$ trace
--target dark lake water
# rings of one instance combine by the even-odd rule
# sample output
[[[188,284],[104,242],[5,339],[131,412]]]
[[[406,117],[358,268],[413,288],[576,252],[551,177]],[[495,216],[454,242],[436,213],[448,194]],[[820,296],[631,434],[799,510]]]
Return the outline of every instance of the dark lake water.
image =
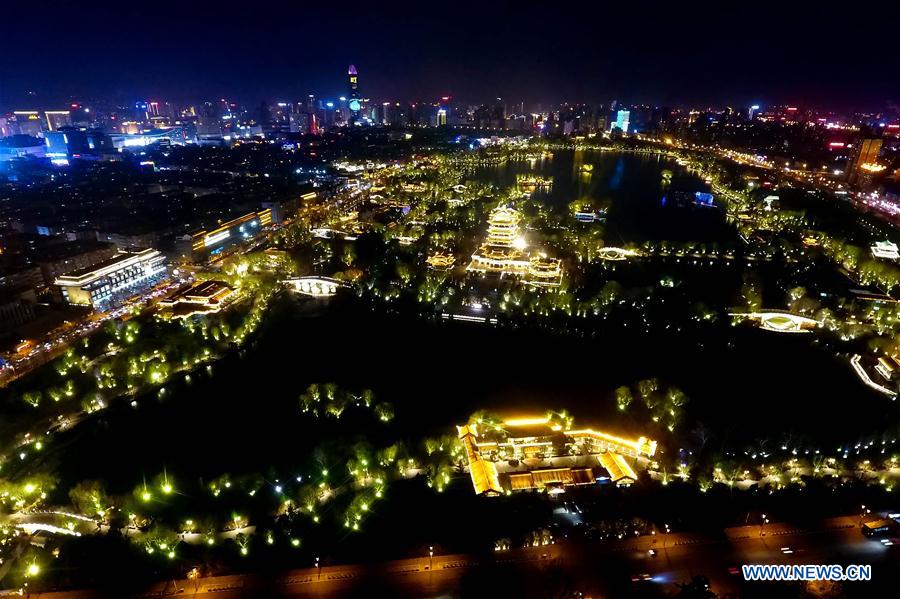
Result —
[[[537,192],[536,197],[564,211],[570,202],[580,200],[607,207],[606,236],[607,245],[617,246],[629,242],[637,243],[649,240],[688,240],[704,242],[737,240],[733,229],[725,223],[724,210],[691,205],[677,206],[671,199],[672,192],[708,191],[708,186],[685,167],[664,156],[601,151],[561,151],[555,151],[552,158],[529,161],[510,161],[498,166],[480,167],[471,172],[472,179],[495,184],[502,188],[514,186],[519,174],[536,174],[553,180],[552,189]],[[594,169],[589,173],[581,171],[584,165],[591,165]],[[671,177],[664,179],[663,172],[667,170]],[[662,198],[668,195],[671,201],[664,203]]]

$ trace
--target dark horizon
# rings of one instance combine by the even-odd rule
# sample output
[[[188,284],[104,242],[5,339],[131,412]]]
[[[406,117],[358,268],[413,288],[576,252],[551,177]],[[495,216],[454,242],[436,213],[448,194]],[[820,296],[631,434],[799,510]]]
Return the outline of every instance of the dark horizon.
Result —
[[[615,99],[625,103],[708,106],[794,104],[844,110],[895,110],[900,100],[900,55],[891,45],[891,32],[900,22],[900,6],[868,4],[866,14],[826,11],[820,4],[798,7],[768,2],[689,9],[651,2],[638,11],[594,4],[561,8],[531,2],[436,5],[397,3],[369,10],[276,1],[261,6],[202,0],[167,11],[100,0],[86,7],[74,2],[41,0],[6,8],[5,59],[0,66],[0,106],[6,108],[47,108],[71,100],[125,102],[148,99],[182,102],[228,97],[245,104],[297,100],[311,93],[323,98],[345,95],[347,65],[358,65],[362,95],[373,100],[430,100],[448,94],[472,105],[499,97],[509,104],[603,103]]]

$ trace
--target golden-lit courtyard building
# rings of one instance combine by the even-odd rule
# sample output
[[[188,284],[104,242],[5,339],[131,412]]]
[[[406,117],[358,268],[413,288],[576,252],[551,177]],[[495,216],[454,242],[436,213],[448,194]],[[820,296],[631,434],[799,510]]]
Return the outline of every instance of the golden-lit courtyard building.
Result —
[[[552,493],[561,493],[568,487],[590,485],[602,482],[627,485],[637,481],[633,463],[641,459],[651,458],[656,453],[656,442],[643,437],[629,439],[588,428],[581,429],[569,428],[550,418],[523,418],[494,423],[480,422],[458,427],[459,437],[465,447],[475,494],[491,496],[526,490],[542,490]]]

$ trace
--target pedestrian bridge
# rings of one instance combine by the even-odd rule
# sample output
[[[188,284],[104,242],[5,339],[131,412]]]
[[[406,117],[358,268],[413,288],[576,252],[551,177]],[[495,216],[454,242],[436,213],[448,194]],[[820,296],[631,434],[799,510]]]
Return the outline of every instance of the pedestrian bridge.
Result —
[[[603,260],[614,261],[621,261],[631,257],[635,257],[640,255],[639,252],[622,248],[614,247],[604,247],[599,250],[598,257]]]
[[[343,239],[349,241],[357,240],[357,236],[343,230],[324,227],[318,227],[310,230],[314,237],[322,239]]]
[[[759,327],[769,331],[787,333],[809,333],[815,328],[821,325],[820,321],[810,318],[787,312],[777,311],[761,311],[763,312],[732,313],[731,316],[756,321]]]
[[[288,279],[282,281],[287,287],[298,293],[314,297],[330,297],[337,293],[338,288],[345,286],[345,283],[336,279],[325,277],[307,276]]]

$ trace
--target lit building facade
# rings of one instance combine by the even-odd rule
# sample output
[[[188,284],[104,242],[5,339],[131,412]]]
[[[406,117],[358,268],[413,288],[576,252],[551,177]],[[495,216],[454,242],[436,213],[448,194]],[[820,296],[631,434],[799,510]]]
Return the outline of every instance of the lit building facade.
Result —
[[[623,134],[628,132],[630,116],[630,111],[626,110],[618,110],[615,123],[613,125],[612,129],[618,128]]]
[[[361,106],[361,99],[359,91],[359,84],[357,67],[351,64],[348,69],[348,107],[354,117],[360,112]]]
[[[636,482],[637,476],[628,459],[650,458],[656,453],[657,443],[647,438],[628,439],[593,429],[572,429],[550,418],[524,418],[495,423],[472,423],[457,428],[459,438],[465,448],[474,490],[479,495],[493,496],[523,490],[545,490],[549,492],[561,492],[568,486],[588,485],[606,481],[619,485],[627,485]]]
[[[166,258],[158,251],[151,248],[135,252],[122,252],[102,263],[55,278],[55,284],[60,287],[63,297],[69,304],[87,306],[100,310],[106,310],[149,288],[167,277]]]
[[[847,168],[847,180],[850,185],[856,185],[860,179],[867,175],[867,165],[876,165],[883,143],[882,138],[865,138],[859,139],[852,149]],[[870,166],[868,170],[872,170]]]
[[[235,290],[223,281],[206,280],[197,282],[186,289],[181,290],[160,301],[160,306],[171,308],[178,307],[183,304],[187,304],[190,309],[185,315],[201,312],[215,312],[222,308],[235,294]]]
[[[17,133],[21,135],[28,135],[34,137],[38,137],[42,136],[43,132],[42,122],[39,111],[34,110],[13,111],[13,133]]]
[[[555,286],[559,285],[561,280],[561,263],[558,259],[548,258],[541,254],[531,255],[526,251],[527,243],[521,233],[519,223],[521,218],[519,212],[506,206],[498,206],[489,215],[487,237],[485,241],[473,255],[467,271],[479,273],[492,273],[518,277],[527,283],[536,285]]]
[[[270,207],[256,212],[251,212],[222,224],[213,230],[201,230],[185,236],[178,240],[179,251],[183,257],[195,262],[205,261],[211,257],[221,254],[240,243],[251,240],[261,233],[263,228],[272,224],[272,211]]]
[[[44,112],[47,123],[48,131],[57,131],[63,127],[68,127],[72,125],[71,114],[69,110],[49,111],[50,110]]]

